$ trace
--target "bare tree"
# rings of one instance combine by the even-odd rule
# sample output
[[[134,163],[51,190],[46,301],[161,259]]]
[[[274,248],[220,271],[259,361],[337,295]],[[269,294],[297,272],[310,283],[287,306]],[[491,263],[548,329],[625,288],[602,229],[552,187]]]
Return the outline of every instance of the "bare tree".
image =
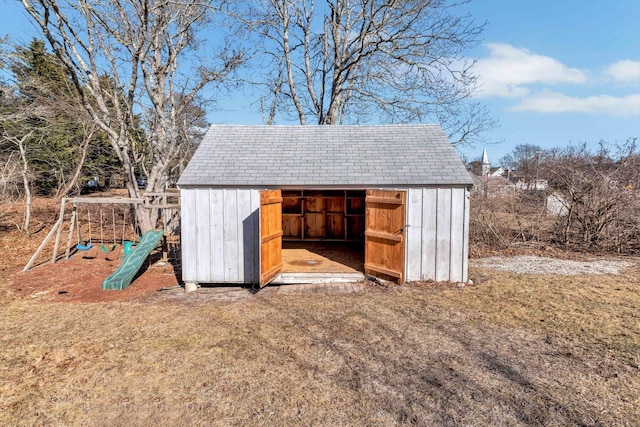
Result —
[[[206,118],[206,112],[199,99],[194,99],[190,104],[186,105],[177,121],[178,125],[180,143],[179,146],[179,154],[175,157],[175,161],[170,167],[168,174],[171,180],[177,180],[182,173],[192,155],[205,134],[209,124]]]
[[[14,144],[19,155],[20,163],[20,174],[22,181],[22,187],[25,197],[25,212],[23,223],[18,228],[29,236],[31,235],[31,216],[32,196],[30,178],[30,170],[27,156],[26,143],[32,136],[33,131],[27,132],[18,137],[10,134],[5,131],[2,136],[4,140]]]
[[[213,9],[212,1],[184,0],[109,0],[99,1],[77,0],[21,0],[25,8],[40,28],[55,53],[70,72],[74,83],[82,98],[82,104],[94,122],[106,135],[121,162],[128,192],[131,197],[141,197],[135,174],[141,170],[147,175],[147,190],[161,191],[168,182],[170,169],[182,152],[179,121],[183,111],[208,84],[221,81],[240,64],[243,55],[222,47],[219,53],[207,52],[208,57],[217,59],[216,63],[206,66],[200,59],[198,32],[207,21]],[[144,210],[141,206],[136,213],[142,232],[154,228],[160,212],[156,209]],[[148,168],[140,168],[138,155],[148,162]],[[145,127],[143,132],[139,131],[141,123]]]
[[[313,0],[270,0],[253,7],[241,6],[236,12],[252,32],[259,36],[255,43],[260,47],[255,59],[265,78],[253,81],[267,90],[260,103],[267,112],[266,123],[273,123],[278,113],[293,113],[300,123],[337,124],[375,121],[392,122],[438,121],[456,142],[471,142],[480,132],[493,124],[482,107],[471,99],[477,78],[472,71],[474,61],[463,56],[467,49],[476,45],[483,26],[474,24],[469,16],[457,16],[453,13],[461,3],[444,0],[328,0],[317,2]]]
[[[531,144],[520,144],[515,147],[513,151],[500,159],[500,165],[507,169],[514,174],[514,177],[523,180],[526,185],[527,189],[536,189],[538,185],[537,180],[542,158],[545,153],[540,146]]]
[[[12,160],[14,152],[16,155],[11,169],[18,170],[25,199],[24,221],[20,226],[18,223],[18,229],[31,235],[31,207],[32,203],[31,174],[27,145],[31,142],[36,131],[31,125],[30,118],[41,116],[40,111],[30,111],[20,107],[12,88],[6,85],[1,85],[2,93],[0,99],[0,149],[10,153],[7,159],[7,167]]]
[[[640,204],[640,197],[638,190],[640,183],[640,159],[635,140],[630,140],[619,153],[612,153],[602,144],[599,152],[595,153],[590,152],[585,145],[559,150],[546,160],[541,172],[549,181],[550,187],[561,196],[566,208],[565,214],[558,216],[556,233],[562,242],[606,249],[614,248],[620,252],[631,252],[639,250],[638,237],[640,237],[640,220],[637,215]]]
[[[19,174],[25,199],[24,219],[21,225],[17,225],[19,230],[25,232],[29,237],[31,234],[31,217],[32,195],[31,184],[32,176],[29,159],[28,150],[28,145],[34,142],[34,135],[37,133],[35,129],[31,129],[29,123],[29,117],[33,112],[28,115],[24,110],[20,110],[16,113],[11,113],[7,114],[3,109],[0,115],[0,145],[6,149],[7,145],[13,147],[12,153],[17,153],[17,158],[14,167],[19,170]],[[12,156],[8,156],[10,161]]]

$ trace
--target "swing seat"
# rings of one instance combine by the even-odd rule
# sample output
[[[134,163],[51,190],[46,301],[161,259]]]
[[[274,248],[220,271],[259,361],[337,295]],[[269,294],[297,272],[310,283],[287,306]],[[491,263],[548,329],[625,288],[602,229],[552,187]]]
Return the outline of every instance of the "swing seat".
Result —
[[[101,245],[101,249],[104,253],[108,253],[112,251],[116,248],[116,246],[115,244],[111,246],[111,248],[106,247],[105,245]]]
[[[124,257],[128,256],[131,251],[132,251],[132,247],[136,245],[136,242],[130,241],[125,241],[123,242],[124,250]]]
[[[84,245],[79,243],[76,245],[76,249],[80,251],[86,251],[90,250],[93,246],[92,244]]]

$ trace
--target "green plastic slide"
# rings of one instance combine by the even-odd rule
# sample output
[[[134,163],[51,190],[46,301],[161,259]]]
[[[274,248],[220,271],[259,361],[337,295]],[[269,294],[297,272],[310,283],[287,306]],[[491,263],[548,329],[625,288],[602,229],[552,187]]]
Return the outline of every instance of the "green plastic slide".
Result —
[[[131,282],[152,250],[156,247],[163,235],[163,230],[153,230],[144,234],[140,241],[124,259],[122,263],[115,272],[104,280],[102,286],[102,290],[121,290],[129,286]]]

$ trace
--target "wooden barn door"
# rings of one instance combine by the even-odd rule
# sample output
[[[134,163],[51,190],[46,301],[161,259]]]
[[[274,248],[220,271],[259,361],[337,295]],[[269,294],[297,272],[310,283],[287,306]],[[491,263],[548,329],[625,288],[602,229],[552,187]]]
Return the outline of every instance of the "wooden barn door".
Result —
[[[393,279],[400,283],[404,282],[405,234],[405,208],[406,192],[402,191],[372,190],[367,190],[365,201],[366,208],[365,215],[365,273],[374,276]]]
[[[259,284],[261,288],[277,277],[282,268],[282,238],[283,234],[282,223],[282,196],[280,190],[266,190],[260,192],[260,279]]]

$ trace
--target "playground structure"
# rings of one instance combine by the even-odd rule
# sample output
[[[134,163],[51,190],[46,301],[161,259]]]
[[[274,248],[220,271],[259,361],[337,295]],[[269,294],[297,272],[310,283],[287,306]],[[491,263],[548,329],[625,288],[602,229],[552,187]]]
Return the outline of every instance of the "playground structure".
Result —
[[[163,230],[153,230],[144,234],[134,249],[124,257],[123,261],[116,271],[104,280],[102,286],[102,290],[121,290],[127,287],[131,282],[148,256],[162,238],[163,234]]]
[[[124,259],[118,270],[103,283],[103,289],[122,289],[129,284],[147,257],[156,247],[158,243],[162,242],[162,260],[167,260],[170,249],[176,249],[179,243],[179,213],[180,205],[178,192],[165,192],[161,193],[147,193],[141,198],[103,197],[81,197],[65,198],[61,199],[59,215],[54,225],[22,271],[28,271],[42,258],[41,253],[53,242],[52,256],[36,264],[55,263],[62,258],[68,259],[75,254],[82,254],[84,259],[95,259],[102,252],[108,261]],[[140,206],[146,209],[160,209],[160,216],[157,228],[141,236],[134,210]],[[61,252],[62,240],[66,233],[66,241],[65,250]]]

